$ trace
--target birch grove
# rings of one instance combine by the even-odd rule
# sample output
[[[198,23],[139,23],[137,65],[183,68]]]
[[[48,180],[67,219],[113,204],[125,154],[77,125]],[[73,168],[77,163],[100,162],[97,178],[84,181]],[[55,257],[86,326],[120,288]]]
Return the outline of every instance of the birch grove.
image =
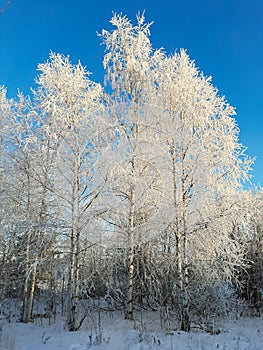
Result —
[[[190,332],[192,319],[214,310],[223,315],[226,302],[220,304],[219,297],[227,298],[223,291],[231,289],[237,298],[241,297],[259,310],[262,304],[261,269],[263,260],[262,243],[262,191],[248,187],[252,162],[239,140],[239,131],[235,118],[235,110],[212,84],[212,79],[201,73],[184,49],[168,56],[163,49],[154,49],[150,39],[151,23],[146,23],[144,15],[137,15],[135,25],[125,16],[114,14],[110,22],[113,28],[110,32],[103,29],[99,36],[106,49],[103,63],[105,71],[105,86],[95,83],[81,63],[75,64],[61,54],[51,53],[47,62],[39,64],[35,88],[29,98],[21,93],[14,99],[7,99],[5,87],[0,89],[0,164],[1,198],[0,257],[2,262],[1,301],[8,297],[21,299],[21,322],[33,322],[35,297],[44,294],[49,312],[55,314],[59,302],[69,330],[74,331],[80,328],[87,314],[91,298],[100,311],[101,298],[111,309],[120,308],[125,310],[125,319],[133,321],[138,309],[171,310],[176,314],[179,329]]]

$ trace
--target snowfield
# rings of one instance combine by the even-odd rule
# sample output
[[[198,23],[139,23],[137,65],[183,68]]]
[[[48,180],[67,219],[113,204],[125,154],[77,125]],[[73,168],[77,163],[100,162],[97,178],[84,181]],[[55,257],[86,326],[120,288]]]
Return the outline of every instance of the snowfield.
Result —
[[[127,321],[123,319],[123,315],[119,312],[101,314],[101,332],[99,332],[98,327],[94,326],[94,322],[87,323],[80,331],[74,332],[69,332],[64,329],[64,324],[61,320],[50,326],[46,325],[47,320],[36,320],[34,324],[25,324],[13,322],[9,323],[5,320],[1,320],[2,324],[0,347],[1,350],[54,350],[58,349],[73,350],[101,349],[110,350],[146,350],[150,349],[159,350],[210,350],[214,349],[225,350],[263,350],[263,319],[258,317],[256,318],[241,318],[237,320],[230,319],[216,322],[216,329],[220,329],[220,334],[215,335],[206,333],[195,328],[189,333],[173,330],[169,331],[160,329],[160,320],[157,313],[150,313],[144,312],[141,319],[139,314],[135,322]]]

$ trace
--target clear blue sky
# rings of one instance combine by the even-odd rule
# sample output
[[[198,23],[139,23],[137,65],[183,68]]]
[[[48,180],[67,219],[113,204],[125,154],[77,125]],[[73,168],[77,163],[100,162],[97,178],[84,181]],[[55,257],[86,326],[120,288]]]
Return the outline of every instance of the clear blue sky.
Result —
[[[207,76],[212,75],[214,85],[218,87],[220,94],[226,95],[227,99],[237,110],[237,120],[240,130],[240,139],[243,145],[248,147],[247,154],[257,157],[254,167],[254,184],[263,183],[263,0],[125,0],[70,0],[15,0],[0,17],[0,85],[4,84],[8,89],[8,96],[15,97],[18,88],[27,94],[37,74],[37,64],[47,60],[50,50],[70,56],[73,64],[80,60],[93,74],[93,80],[103,83],[103,74],[102,61],[104,49],[95,33],[103,29],[111,29],[109,22],[112,12],[121,12],[133,20],[137,12],[145,10],[146,19],[154,22],[150,33],[154,48],[163,47],[169,54],[180,48],[186,48],[191,58],[196,60],[196,64]],[[0,0],[0,9],[9,1]]]

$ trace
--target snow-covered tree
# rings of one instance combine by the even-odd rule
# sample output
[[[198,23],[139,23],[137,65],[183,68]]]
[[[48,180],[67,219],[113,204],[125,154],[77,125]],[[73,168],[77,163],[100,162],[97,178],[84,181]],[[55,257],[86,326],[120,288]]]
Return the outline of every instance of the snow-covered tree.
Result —
[[[178,276],[181,329],[189,331],[190,327],[189,312],[190,301],[189,288],[189,272],[202,264],[203,276],[210,278],[212,272],[221,276],[230,280],[234,270],[234,266],[242,263],[240,248],[236,239],[231,233],[231,217],[235,204],[235,196],[248,177],[247,173],[250,168],[251,162],[244,154],[244,150],[238,140],[238,130],[234,117],[234,110],[211,84],[211,78],[207,78],[200,73],[184,50],[162,61],[162,71],[158,85],[158,92],[157,99],[163,109],[160,114],[161,133],[165,147],[164,156],[167,160],[167,184],[168,212],[167,225],[175,243],[175,251]]]
[[[110,157],[109,180],[107,222],[115,228],[116,232],[121,232],[129,247],[128,280],[128,285],[126,307],[126,318],[132,320],[133,312],[135,265],[139,255],[142,243],[150,239],[152,234],[160,195],[161,181],[158,166],[158,155],[154,152],[155,148],[156,130],[153,122],[154,110],[149,103],[152,93],[156,89],[154,69],[156,64],[162,55],[160,51],[153,52],[149,38],[150,33],[149,29],[151,24],[145,23],[144,15],[137,17],[137,22],[135,26],[124,16],[115,14],[110,22],[116,29],[110,32],[103,30],[102,35],[107,52],[104,58],[104,67],[107,72],[107,81],[111,94],[108,106],[116,134],[115,144]]]
[[[25,98],[20,92],[16,100],[6,100],[1,106],[9,105],[9,113],[3,113],[2,153],[5,164],[5,197],[8,201],[4,207],[6,221],[8,217],[8,225],[5,225],[4,235],[8,235],[12,237],[10,240],[12,249],[9,253],[9,259],[16,268],[17,272],[20,276],[16,283],[24,279],[24,285],[22,289],[15,286],[16,290],[23,289],[23,304],[21,314],[22,321],[27,322],[31,320],[33,307],[34,294],[36,286],[37,272],[38,265],[44,261],[43,253],[49,245],[50,239],[52,235],[53,225],[51,218],[53,214],[50,212],[50,203],[47,203],[47,193],[44,178],[46,179],[45,170],[47,164],[43,153],[35,135],[35,131],[37,124],[30,99]],[[52,212],[55,212],[53,207]]]
[[[86,71],[80,63],[73,65],[68,58],[58,54],[51,53],[49,62],[39,65],[40,75],[37,80],[39,87],[35,93],[35,98],[38,102],[38,107],[43,117],[43,127],[48,135],[49,141],[56,150],[55,167],[53,174],[56,179],[53,187],[60,203],[61,219],[69,234],[70,242],[70,263],[68,283],[68,325],[70,330],[75,330],[77,326],[79,283],[81,240],[81,235],[85,230],[87,221],[89,220],[87,210],[92,204],[99,192],[99,182],[94,178],[93,170],[94,164],[99,153],[97,142],[99,131],[102,126],[101,116],[102,112],[101,102],[102,90],[99,84],[91,82]]]
[[[242,232],[241,243],[246,246],[244,258],[246,263],[246,269],[239,269],[238,280],[236,287],[238,295],[247,301],[248,305],[255,310],[255,315],[260,316],[260,312],[263,302],[262,296],[263,266],[263,241],[262,204],[262,189],[257,189],[254,188],[244,191],[240,200],[241,204],[239,214],[235,222],[235,231]]]

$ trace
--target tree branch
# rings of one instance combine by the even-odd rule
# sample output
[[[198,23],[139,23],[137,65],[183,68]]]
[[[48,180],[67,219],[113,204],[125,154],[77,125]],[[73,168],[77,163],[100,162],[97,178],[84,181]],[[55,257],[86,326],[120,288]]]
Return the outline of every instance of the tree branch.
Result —
[[[0,10],[0,15],[2,15],[5,11],[11,4],[13,1],[14,0],[9,0],[5,6]]]

